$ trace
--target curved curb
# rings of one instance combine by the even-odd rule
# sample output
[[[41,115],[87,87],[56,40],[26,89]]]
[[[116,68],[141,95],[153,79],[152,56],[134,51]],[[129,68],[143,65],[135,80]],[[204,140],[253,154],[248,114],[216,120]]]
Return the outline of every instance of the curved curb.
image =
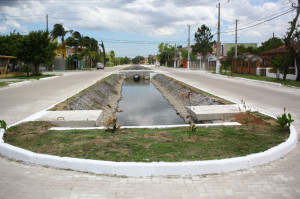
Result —
[[[217,160],[183,162],[154,162],[150,163],[128,162],[118,162],[95,160],[91,160],[75,158],[62,157],[36,153],[26,150],[4,143],[2,138],[5,131],[0,129],[0,154],[12,159],[23,161],[29,163],[37,164],[45,166],[49,166],[58,168],[75,170],[79,171],[113,175],[138,176],[144,177],[147,176],[164,176],[175,175],[186,176],[191,175],[214,174],[246,169],[273,161],[285,155],[296,147],[297,141],[297,131],[292,125],[290,128],[290,136],[286,141],[266,151],[241,157]]]

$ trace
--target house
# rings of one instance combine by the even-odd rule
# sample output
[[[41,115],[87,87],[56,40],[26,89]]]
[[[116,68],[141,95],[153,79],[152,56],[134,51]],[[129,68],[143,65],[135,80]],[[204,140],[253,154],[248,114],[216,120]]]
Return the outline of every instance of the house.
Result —
[[[260,67],[258,69],[257,75],[265,75],[268,77],[272,77],[276,78],[279,74],[280,77],[279,71],[275,71],[275,70],[272,66],[272,60],[275,56],[280,55],[282,55],[286,53],[290,53],[288,49],[284,46],[280,46],[280,47],[263,52],[260,54],[262,58],[262,63]],[[289,68],[287,75],[287,79],[295,80],[297,76],[298,71],[297,70],[296,64],[296,60],[294,59],[293,63]]]
[[[233,71],[233,72],[241,74],[246,74],[257,75],[257,70],[258,72],[261,65],[262,59],[257,55],[252,54],[248,53],[246,53],[242,56],[237,58],[232,61]]]
[[[55,52],[56,54],[55,59],[62,59],[63,57],[63,53],[62,55],[63,49],[61,48],[63,48],[61,43],[58,43],[58,47]],[[70,50],[73,48],[68,47],[70,46],[65,45],[64,52],[64,58],[66,58],[73,54],[73,51],[75,50]]]

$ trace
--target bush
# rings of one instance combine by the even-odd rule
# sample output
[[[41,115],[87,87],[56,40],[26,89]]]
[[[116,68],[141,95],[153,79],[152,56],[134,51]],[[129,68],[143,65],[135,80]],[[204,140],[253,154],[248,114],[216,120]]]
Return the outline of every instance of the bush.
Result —
[[[6,130],[7,126],[6,122],[4,120],[0,120],[0,128],[4,128],[2,129]]]
[[[282,116],[277,116],[277,122],[283,129],[284,130],[286,128],[290,129],[291,124],[294,120],[292,118],[290,113],[286,114],[285,112],[285,108],[284,110],[284,114],[283,112]]]
[[[29,77],[31,72],[33,71],[31,66],[26,64],[24,64],[21,68],[21,72],[25,72],[27,76],[28,77]]]

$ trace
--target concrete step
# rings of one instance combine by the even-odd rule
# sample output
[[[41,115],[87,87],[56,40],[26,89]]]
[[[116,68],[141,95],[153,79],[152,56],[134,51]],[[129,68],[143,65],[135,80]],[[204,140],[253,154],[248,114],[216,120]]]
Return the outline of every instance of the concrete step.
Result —
[[[217,120],[221,120],[226,119],[240,112],[240,111],[237,105],[206,105],[204,106],[189,106],[187,107],[188,113],[191,111],[192,118],[198,121]]]
[[[37,121],[48,121],[61,127],[94,127],[99,125],[100,120],[102,116],[102,110],[72,110],[68,111],[46,111],[46,114],[36,120]]]

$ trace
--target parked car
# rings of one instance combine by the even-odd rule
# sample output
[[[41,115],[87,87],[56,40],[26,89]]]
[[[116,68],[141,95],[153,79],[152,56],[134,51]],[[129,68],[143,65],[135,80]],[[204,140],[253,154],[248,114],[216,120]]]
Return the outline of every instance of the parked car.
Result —
[[[97,63],[97,70],[102,69],[104,70],[104,65],[101,63]]]

